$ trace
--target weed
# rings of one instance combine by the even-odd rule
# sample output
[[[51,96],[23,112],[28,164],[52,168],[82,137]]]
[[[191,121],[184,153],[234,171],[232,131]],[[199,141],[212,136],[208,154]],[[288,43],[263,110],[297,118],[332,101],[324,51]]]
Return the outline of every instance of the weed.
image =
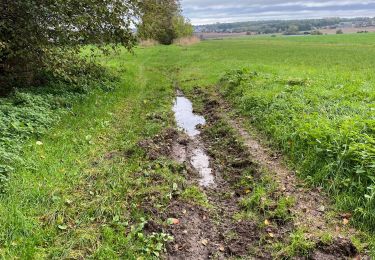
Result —
[[[323,244],[328,245],[332,243],[333,242],[333,238],[332,234],[328,233],[325,232],[325,233],[320,234],[320,240]]]
[[[286,221],[290,220],[292,217],[290,212],[290,208],[294,206],[295,202],[295,199],[292,197],[282,197],[278,199],[276,209],[270,213],[272,219],[273,218],[279,220]]]
[[[290,234],[290,240],[288,244],[286,246],[281,244],[276,245],[275,251],[276,250],[278,250],[277,256],[280,257],[286,257],[286,258],[298,256],[308,256],[311,250],[315,247],[315,243],[311,241],[306,238],[304,233],[303,230],[295,230],[294,232]]]
[[[189,186],[183,191],[181,195],[181,199],[191,202],[195,203],[198,205],[208,208],[212,207],[209,203],[207,199],[207,196],[201,191],[199,187],[195,186]]]

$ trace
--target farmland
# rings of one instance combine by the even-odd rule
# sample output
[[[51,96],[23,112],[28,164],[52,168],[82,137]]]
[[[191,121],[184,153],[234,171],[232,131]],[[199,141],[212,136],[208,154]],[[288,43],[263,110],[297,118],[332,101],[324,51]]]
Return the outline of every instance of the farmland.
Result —
[[[1,221],[0,255],[5,258],[23,257],[28,258],[135,258],[139,256],[146,259],[178,254],[185,243],[190,244],[173,225],[178,222],[190,232],[189,226],[208,233],[208,239],[199,239],[196,253],[243,257],[247,255],[272,258],[315,255],[318,260],[338,234],[349,238],[356,248],[352,256],[374,254],[374,238],[370,235],[375,229],[375,166],[375,106],[374,102],[375,84],[375,34],[365,34],[294,37],[249,37],[205,41],[189,46],[167,46],[137,47],[133,55],[124,50],[101,58],[100,62],[120,78],[113,90],[99,88],[78,101],[71,97],[68,109],[62,107],[59,111],[48,109],[59,99],[57,94],[32,91],[17,94],[25,99],[33,96],[47,111],[39,130],[38,119],[30,123],[37,132],[19,132],[21,143],[17,141],[17,156],[23,160],[2,161],[12,172],[4,187],[0,202]],[[194,111],[206,117],[207,125],[202,128],[202,139],[214,166],[220,169],[222,185],[216,190],[204,189],[198,185],[185,166],[178,163],[165,152],[176,134],[172,110],[177,87],[193,102]],[[263,146],[274,151],[276,173],[261,164],[269,159],[256,158],[257,151],[245,146],[256,139]],[[30,108],[26,101],[19,103],[14,96],[4,100],[8,107],[0,107],[5,115],[8,110]],[[317,227],[321,222],[305,226],[300,220],[305,216],[307,221],[314,206],[321,218],[323,230]],[[316,202],[303,209],[298,200],[307,199],[316,196]],[[242,252],[238,243],[242,239],[252,246],[248,251]],[[288,175],[288,180],[283,180],[276,169]],[[220,229],[233,224],[233,231]],[[335,257],[343,257],[341,250]],[[219,218],[222,213],[228,218]]]

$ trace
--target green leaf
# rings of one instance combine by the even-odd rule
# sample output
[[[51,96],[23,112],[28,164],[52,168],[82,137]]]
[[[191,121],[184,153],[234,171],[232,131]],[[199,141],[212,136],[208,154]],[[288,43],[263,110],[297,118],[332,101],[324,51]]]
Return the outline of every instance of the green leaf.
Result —
[[[67,230],[68,226],[67,228],[67,225],[58,225],[58,228],[61,230]]]

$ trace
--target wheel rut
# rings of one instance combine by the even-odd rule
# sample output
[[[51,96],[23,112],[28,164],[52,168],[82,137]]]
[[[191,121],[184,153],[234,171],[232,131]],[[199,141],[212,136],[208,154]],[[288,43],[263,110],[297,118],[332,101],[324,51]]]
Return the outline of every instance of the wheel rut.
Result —
[[[185,189],[190,191],[189,201],[178,196],[172,200],[169,206],[161,215],[161,219],[174,218],[177,224],[167,226],[166,231],[174,237],[174,241],[167,245],[166,259],[230,259],[234,258],[267,259],[291,258],[296,259],[348,259],[361,257],[349,238],[357,232],[341,222],[346,216],[328,217],[330,210],[330,202],[320,189],[309,189],[284,164],[281,156],[262,144],[258,137],[250,134],[239,119],[233,119],[230,115],[232,111],[219,95],[195,89],[188,97],[202,103],[201,116],[197,114],[188,98],[179,90],[173,110],[179,131],[171,129],[164,135],[155,138],[156,143],[163,139],[164,147],[159,147],[164,153],[186,168],[185,174],[187,181]],[[323,241],[320,237],[329,233],[330,241]],[[365,255],[358,259],[366,259]],[[155,158],[161,153],[157,152]],[[300,240],[295,242],[296,237]]]

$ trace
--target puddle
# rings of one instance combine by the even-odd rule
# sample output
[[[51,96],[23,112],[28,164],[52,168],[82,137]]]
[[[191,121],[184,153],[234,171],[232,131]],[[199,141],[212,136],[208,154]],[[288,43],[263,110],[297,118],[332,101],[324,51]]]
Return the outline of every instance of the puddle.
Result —
[[[200,181],[199,179],[199,184],[202,186],[206,187],[211,185],[215,183],[214,181],[214,177],[212,173],[212,169],[210,167],[209,162],[210,158],[208,156],[202,148],[197,148],[193,150],[191,159],[191,163],[194,168],[200,173],[201,177]]]
[[[178,126],[179,127],[185,131],[190,137],[193,137],[199,134],[200,134],[200,132],[197,128],[198,125],[204,125],[205,123],[205,119],[201,116],[195,115],[193,112],[192,102],[190,100],[183,96],[178,96],[173,107],[173,110],[175,114],[175,118]]]
[[[200,174],[201,178],[198,183],[203,187],[207,187],[215,184],[212,167],[211,169],[210,164],[210,158],[206,153],[202,144],[198,136],[199,136],[200,132],[197,128],[198,125],[204,125],[206,122],[204,117],[197,115],[193,113],[193,109],[192,102],[188,99],[181,94],[183,93],[177,92],[177,97],[173,107],[173,109],[178,127],[182,129],[190,138],[192,141],[190,145],[194,148],[187,149],[191,151],[187,157],[188,157],[191,164],[196,171]],[[179,150],[176,146],[174,149]],[[178,160],[182,160],[179,157]]]

